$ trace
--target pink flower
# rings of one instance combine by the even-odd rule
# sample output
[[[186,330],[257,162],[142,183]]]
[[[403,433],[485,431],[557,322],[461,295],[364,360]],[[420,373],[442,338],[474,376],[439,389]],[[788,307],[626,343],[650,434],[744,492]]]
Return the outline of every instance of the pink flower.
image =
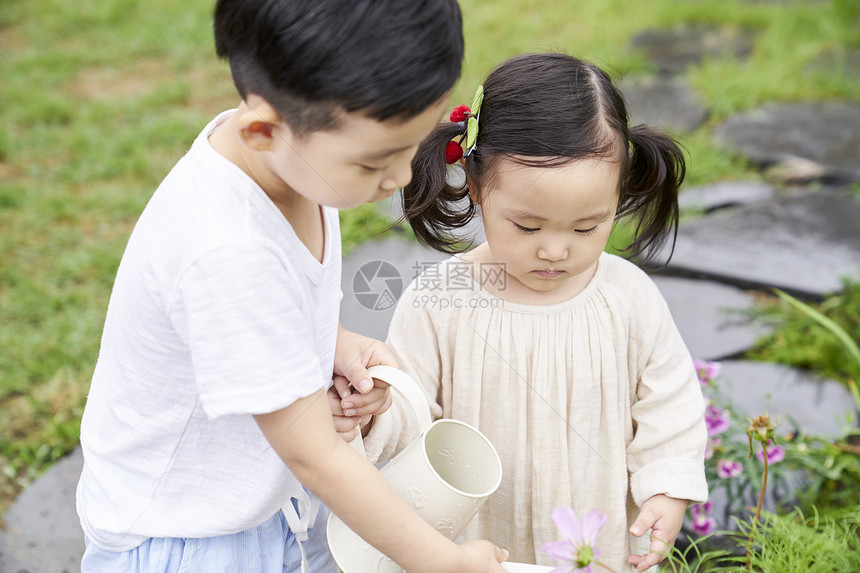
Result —
[[[705,419],[708,435],[713,436],[725,432],[729,427],[730,417],[728,411],[714,405],[710,405],[706,408]]]
[[[725,479],[735,477],[741,474],[743,469],[741,463],[737,461],[721,459],[717,464],[717,473],[719,477]]]
[[[702,386],[706,386],[720,375],[721,365],[719,362],[711,361],[707,361],[696,359],[694,362],[694,366],[699,380]]]
[[[716,449],[720,447],[721,443],[721,439],[718,435],[713,437],[709,437],[706,445],[705,456],[705,460],[710,460],[713,456]]]
[[[785,450],[782,446],[772,445],[770,441],[766,444],[768,465],[782,461],[785,457]],[[761,449],[757,451],[757,456],[760,462],[764,463],[764,454]]]
[[[692,529],[697,535],[702,536],[710,534],[714,532],[716,528],[716,519],[709,515],[713,503],[709,500],[702,504],[697,504],[690,507],[690,513],[692,517]]]
[[[581,521],[571,508],[555,508],[552,513],[552,518],[565,540],[544,544],[540,549],[548,554],[560,564],[549,573],[593,573],[590,566],[601,553],[594,545],[599,530],[606,522],[607,518],[596,510],[592,509],[584,515]]]

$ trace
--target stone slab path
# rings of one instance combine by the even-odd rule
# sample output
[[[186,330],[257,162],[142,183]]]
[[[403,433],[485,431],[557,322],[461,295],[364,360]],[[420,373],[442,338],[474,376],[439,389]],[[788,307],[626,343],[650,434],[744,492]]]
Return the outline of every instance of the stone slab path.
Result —
[[[820,191],[781,195],[765,201],[716,211],[682,224],[677,245],[667,270],[676,274],[708,277],[747,288],[777,287],[806,297],[818,297],[841,290],[843,278],[860,279],[860,202],[854,194],[848,192]]]

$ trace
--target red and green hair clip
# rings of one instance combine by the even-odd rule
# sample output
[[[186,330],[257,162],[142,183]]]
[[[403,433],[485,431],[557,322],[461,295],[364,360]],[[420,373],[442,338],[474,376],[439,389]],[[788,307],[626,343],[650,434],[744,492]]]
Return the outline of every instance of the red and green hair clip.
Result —
[[[449,117],[449,121],[461,124],[461,134],[457,141],[453,140],[448,143],[445,150],[446,163],[451,164],[455,163],[463,157],[467,157],[475,150],[479,128],[478,124],[483,95],[483,85],[479,85],[474,96],[471,108],[465,105],[459,105],[454,108]],[[462,147],[465,139],[465,151]]]

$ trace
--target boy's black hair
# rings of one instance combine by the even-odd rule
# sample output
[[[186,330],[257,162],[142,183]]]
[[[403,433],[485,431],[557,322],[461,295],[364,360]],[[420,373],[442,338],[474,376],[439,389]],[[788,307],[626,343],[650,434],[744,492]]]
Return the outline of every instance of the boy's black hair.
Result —
[[[630,127],[624,98],[605,72],[591,63],[560,53],[517,55],[498,66],[484,82],[484,97],[480,112],[477,145],[473,153],[464,159],[464,166],[472,192],[478,195],[492,183],[495,164],[503,158],[528,166],[554,167],[585,158],[607,158],[621,162],[617,216],[633,215],[637,222],[636,239],[628,249],[633,257],[643,253],[647,261],[670,235],[674,238],[678,223],[678,191],[686,173],[683,152],[671,137],[643,125]],[[475,204],[470,202],[464,209],[462,201],[470,192],[466,186],[451,186],[446,180],[445,145],[459,134],[457,123],[442,123],[420,147],[413,161],[413,179],[403,192],[404,211],[419,240],[438,250],[454,252],[462,249],[462,243],[450,233],[464,226],[475,213]]]
[[[217,55],[228,59],[236,87],[243,98],[255,93],[273,106],[297,134],[336,127],[339,111],[359,112],[378,120],[417,115],[449,91],[459,76],[464,49],[461,14],[456,0],[218,0],[214,13],[214,32]]]

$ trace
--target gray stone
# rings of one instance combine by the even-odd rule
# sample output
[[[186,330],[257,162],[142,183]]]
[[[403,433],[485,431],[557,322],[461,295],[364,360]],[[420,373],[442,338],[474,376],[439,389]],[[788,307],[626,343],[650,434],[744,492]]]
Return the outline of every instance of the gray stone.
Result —
[[[671,29],[648,30],[634,37],[632,43],[634,48],[641,50],[654,62],[660,72],[671,74],[682,74],[690,65],[696,65],[706,58],[732,57],[738,59],[744,59],[751,51],[752,43],[749,32],[738,28],[697,25],[681,25]]]
[[[826,180],[832,176],[827,167],[819,163],[801,157],[793,156],[787,158],[780,162],[765,169],[764,174],[767,179],[779,184],[790,186],[804,185],[818,181]]]
[[[631,125],[645,124],[670,133],[689,132],[700,126],[706,118],[706,112],[687,83],[681,79],[649,76],[641,76],[622,79],[619,83],[619,87],[624,94],[627,105]]]
[[[751,181],[728,181],[691,188],[684,189],[679,196],[679,206],[683,210],[709,211],[732,206],[750,204],[770,199],[775,195],[774,187],[766,183]]]
[[[76,573],[80,571],[80,561],[84,551],[84,539],[75,508],[75,489],[84,462],[80,447],[71,454],[56,463],[20,494],[4,516],[6,530],[0,538],[0,572],[51,573]]]
[[[843,181],[860,180],[860,104],[848,102],[816,102],[812,103],[796,103],[770,104],[730,118],[715,129],[715,137],[718,143],[733,147],[753,161],[768,166],[800,158],[819,165],[821,170],[819,178],[825,181]]]
[[[751,417],[766,413],[781,426],[777,429],[777,435],[799,430],[806,434],[835,438],[844,436],[847,430],[857,426],[857,409],[850,391],[841,383],[815,376],[809,373],[778,364],[746,361],[727,360],[721,362],[722,367],[718,382],[718,386],[737,408],[737,413]]]
[[[821,74],[838,75],[843,77],[854,78],[860,77],[860,49],[853,48],[846,48],[842,45],[838,51],[827,52],[815,59],[803,69],[806,73],[814,77]]]
[[[765,325],[752,320],[746,312],[753,306],[754,298],[739,288],[707,281],[665,276],[652,276],[667,302],[676,324],[693,358],[716,360],[734,356],[752,348],[757,339],[769,333],[772,329]]]
[[[852,194],[828,191],[814,193],[781,196],[770,201],[718,211],[681,224],[673,258],[663,273],[679,275],[705,276],[747,288],[777,287],[802,296],[820,297],[841,290],[843,278],[857,279],[860,273],[860,203]],[[665,261],[668,251],[667,246],[656,259]]]
[[[425,268],[450,256],[396,237],[382,240],[365,242],[343,262],[342,283],[343,297],[341,304],[341,324],[349,330],[381,340],[385,339],[396,302],[415,276]]]

